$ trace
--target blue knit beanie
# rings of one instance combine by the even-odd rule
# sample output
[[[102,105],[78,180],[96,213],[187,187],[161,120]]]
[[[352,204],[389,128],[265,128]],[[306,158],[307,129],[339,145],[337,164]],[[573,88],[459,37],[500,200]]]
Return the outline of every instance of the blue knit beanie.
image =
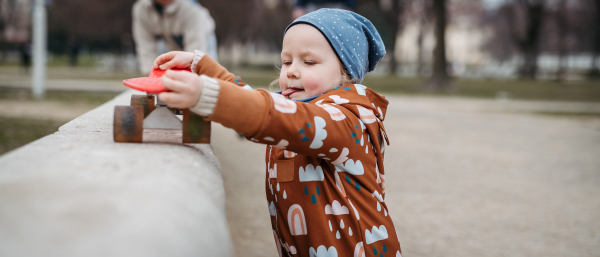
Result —
[[[303,15],[291,23],[286,29],[284,33],[291,27],[297,24],[308,24],[318,29],[328,41],[349,74],[353,78],[357,78],[362,82],[367,72],[372,71],[385,55],[385,47],[381,38],[377,31],[371,22],[362,16],[348,10],[323,8],[313,12]]]

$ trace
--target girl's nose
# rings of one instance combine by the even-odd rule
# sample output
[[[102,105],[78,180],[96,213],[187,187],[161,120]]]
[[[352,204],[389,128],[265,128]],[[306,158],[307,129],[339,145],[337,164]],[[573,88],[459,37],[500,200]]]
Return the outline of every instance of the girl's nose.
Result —
[[[287,75],[288,79],[298,79],[300,75],[298,69],[297,70],[295,66],[292,62],[292,64],[287,70]]]

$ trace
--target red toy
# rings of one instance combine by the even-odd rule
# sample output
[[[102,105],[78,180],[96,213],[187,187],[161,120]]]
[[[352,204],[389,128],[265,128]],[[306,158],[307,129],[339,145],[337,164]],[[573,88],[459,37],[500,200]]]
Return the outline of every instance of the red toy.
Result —
[[[166,70],[155,69],[150,72],[149,77],[144,77],[134,78],[123,80],[123,84],[126,86],[136,90],[142,91],[153,94],[157,94],[163,92],[169,92],[164,86],[160,78],[165,74]],[[174,70],[182,70],[192,72],[188,69],[171,69]]]
[[[114,112],[113,131],[113,137],[115,142],[135,142],[139,143],[143,142],[143,129],[176,130],[182,130],[182,143],[210,143],[210,133],[211,127],[209,121],[187,109],[179,109],[168,107],[165,103],[158,100],[156,94],[167,91],[161,81],[161,77],[165,74],[166,70],[154,69],[147,77],[133,78],[122,81],[125,86],[141,91],[147,92],[147,95],[131,95],[130,106],[115,106]],[[191,72],[189,69],[172,69],[175,70],[183,70]],[[181,118],[177,117],[176,115],[182,114]]]

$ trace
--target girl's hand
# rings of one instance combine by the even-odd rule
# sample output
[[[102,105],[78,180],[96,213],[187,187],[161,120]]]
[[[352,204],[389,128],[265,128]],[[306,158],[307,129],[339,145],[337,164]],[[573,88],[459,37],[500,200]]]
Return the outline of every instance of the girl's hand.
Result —
[[[196,74],[185,71],[181,71],[167,70],[165,74],[161,79],[166,89],[173,91],[171,92],[163,92],[158,95],[159,99],[167,104],[168,106],[183,109],[192,107],[199,101],[203,88],[203,80]]]
[[[194,52],[172,51],[158,56],[155,60],[153,66],[154,69],[161,68],[159,69],[165,70],[173,68],[178,68],[183,69],[190,68],[192,62],[194,58]]]

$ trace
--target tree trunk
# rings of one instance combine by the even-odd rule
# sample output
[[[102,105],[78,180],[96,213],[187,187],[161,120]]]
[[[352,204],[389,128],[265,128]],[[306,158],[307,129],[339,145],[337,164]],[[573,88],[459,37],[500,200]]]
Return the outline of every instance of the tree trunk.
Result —
[[[417,60],[417,75],[422,77],[423,73],[424,66],[423,55],[423,42],[425,26],[425,21],[426,21],[424,17],[419,18],[419,32],[417,38]]]
[[[541,1],[534,3],[528,3],[526,7],[527,9],[527,28],[524,42],[523,46],[525,62],[521,70],[521,77],[528,79],[535,79],[538,71],[537,60],[539,53],[539,36],[541,31],[543,16],[544,8],[543,3]]]
[[[446,13],[446,0],[434,0],[435,26],[436,45],[434,50],[433,73],[425,85],[426,88],[434,89],[438,90],[445,89],[450,87],[449,77],[447,71],[447,64],[445,44]]]
[[[566,48],[566,41],[568,25],[567,22],[567,4],[566,0],[560,0],[557,15],[557,20],[556,18],[557,23],[558,37],[558,44],[559,66],[556,75],[556,80],[559,82],[564,82],[566,74],[565,59],[567,49]]]
[[[392,41],[393,43],[391,47],[390,45],[390,50],[389,57],[390,55],[389,75],[393,75],[392,76],[396,75],[396,74],[398,67],[398,62],[396,58],[396,47],[395,47],[398,35],[397,31],[399,26],[391,26],[395,28],[392,30],[391,28],[390,32],[395,31],[397,32],[391,33],[391,34],[393,38]]]
[[[593,26],[594,30],[592,33],[594,33],[594,38],[592,48],[592,59],[590,67],[589,77],[595,79],[600,78],[600,68],[597,64],[600,53],[600,26],[597,25],[600,24],[600,3],[596,0],[591,0],[592,4],[595,10],[595,23],[594,21],[595,26]]]
[[[387,25],[388,23],[388,32],[391,38],[391,45],[388,45],[387,49],[388,51],[387,56],[390,58],[389,69],[388,71],[389,75],[396,75],[399,63],[395,56],[396,52],[395,48],[398,36],[400,32],[402,26],[400,17],[404,9],[404,0],[391,0],[391,5],[387,9],[380,1],[378,6],[384,15],[383,18]]]
[[[522,55],[524,60],[522,65],[519,69],[518,73],[520,78],[526,78],[535,79],[537,72],[537,59],[539,51],[539,35],[541,30],[544,7],[543,0],[522,0],[520,1],[522,8],[525,8],[525,24],[519,24],[517,21],[517,15],[515,14],[515,10],[518,6],[517,2],[511,7],[503,8],[503,12],[508,22],[512,40]],[[521,34],[519,27],[525,25],[525,32]]]

